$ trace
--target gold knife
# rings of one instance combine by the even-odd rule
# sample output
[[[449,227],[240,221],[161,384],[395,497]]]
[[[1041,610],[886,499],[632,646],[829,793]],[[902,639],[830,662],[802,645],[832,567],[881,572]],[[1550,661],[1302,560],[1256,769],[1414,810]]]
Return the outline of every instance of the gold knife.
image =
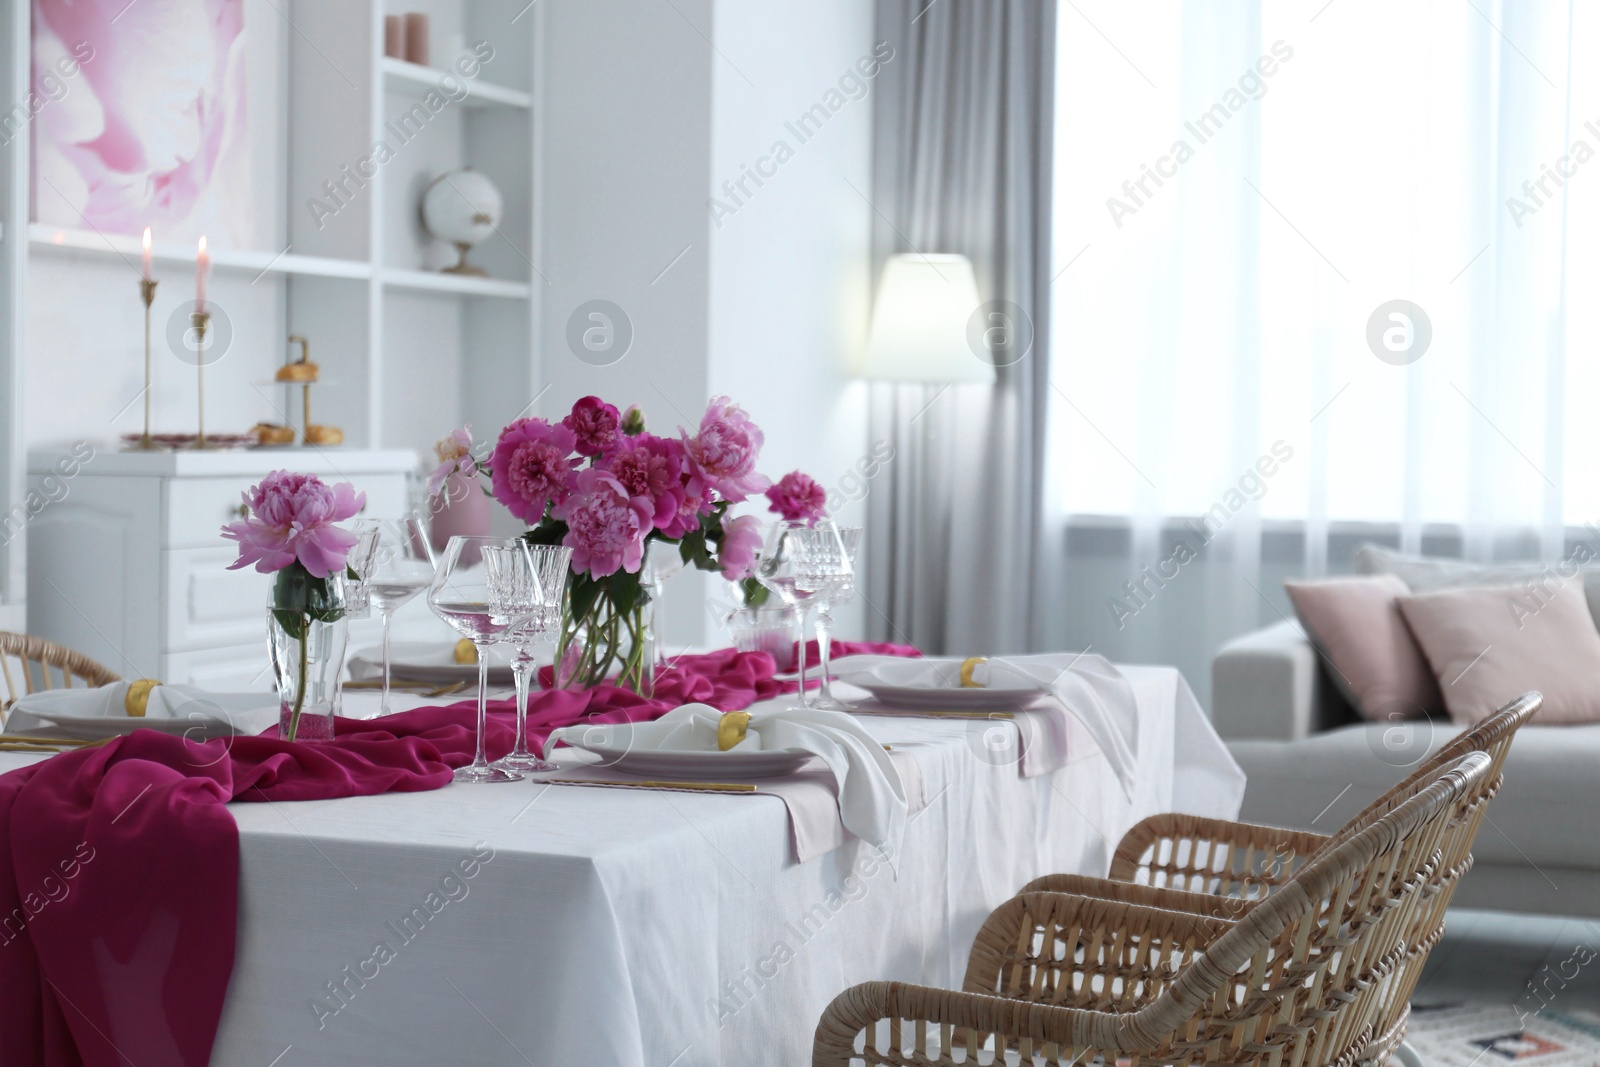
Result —
[[[79,747],[95,743],[89,740],[81,739],[57,738],[42,736],[0,734],[0,743],[27,745],[36,745]]]

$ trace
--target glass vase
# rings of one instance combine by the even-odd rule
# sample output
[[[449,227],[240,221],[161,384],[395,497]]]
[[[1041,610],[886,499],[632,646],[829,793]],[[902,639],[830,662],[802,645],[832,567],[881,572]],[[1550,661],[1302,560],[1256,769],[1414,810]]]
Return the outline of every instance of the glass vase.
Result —
[[[280,700],[279,738],[291,741],[326,741],[334,737],[334,718],[339,708],[343,666],[348,639],[345,582],[341,575],[318,580],[295,563],[279,572],[270,592],[267,615],[271,664]]]
[[[574,614],[570,600],[563,612],[562,631],[555,659],[566,688],[591,688],[608,681],[646,697],[653,695],[655,672],[653,660],[654,638],[648,597],[640,594],[630,608],[620,609],[609,592],[600,591],[581,614]]]

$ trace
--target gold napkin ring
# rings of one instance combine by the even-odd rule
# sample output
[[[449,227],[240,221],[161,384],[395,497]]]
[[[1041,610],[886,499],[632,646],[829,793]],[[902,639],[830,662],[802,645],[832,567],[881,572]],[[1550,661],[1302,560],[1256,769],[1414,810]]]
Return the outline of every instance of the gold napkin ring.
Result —
[[[969,657],[962,662],[960,669],[960,688],[983,688],[983,684],[974,680],[974,672],[977,667],[987,662],[986,657]]]
[[[456,663],[462,665],[476,665],[478,661],[477,647],[469,638],[460,638],[453,649],[453,658]]]
[[[717,735],[719,751],[728,751],[742,742],[746,738],[748,724],[751,717],[747,712],[728,712],[723,714],[718,723]]]
[[[130,682],[124,701],[126,714],[130,717],[145,717],[149,698],[151,690],[162,683],[154,679],[143,678]]]

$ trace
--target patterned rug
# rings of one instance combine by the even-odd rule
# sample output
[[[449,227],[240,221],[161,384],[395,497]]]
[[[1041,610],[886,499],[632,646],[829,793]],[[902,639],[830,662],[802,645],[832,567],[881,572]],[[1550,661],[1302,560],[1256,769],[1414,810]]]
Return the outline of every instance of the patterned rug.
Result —
[[[1554,1002],[1537,1013],[1521,1014],[1510,1005],[1450,1005],[1413,1007],[1408,1035],[1426,1067],[1494,1067],[1514,1060],[1532,1067],[1600,1067],[1600,1012]]]

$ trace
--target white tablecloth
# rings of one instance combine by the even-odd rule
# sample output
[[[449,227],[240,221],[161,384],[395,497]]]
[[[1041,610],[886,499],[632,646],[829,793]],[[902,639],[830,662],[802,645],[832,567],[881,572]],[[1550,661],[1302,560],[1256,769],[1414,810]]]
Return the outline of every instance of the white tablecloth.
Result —
[[[1126,667],[1139,700],[1138,786],[1130,803],[1092,743],[1074,723],[1069,765],[1052,775],[1025,780],[1010,763],[995,764],[983,736],[994,721],[864,717],[875,736],[919,758],[931,803],[909,825],[895,873],[858,841],[801,866],[790,860],[785,806],[774,798],[599,789],[519,783],[320,802],[231,805],[241,832],[242,869],[237,958],[213,1063],[233,1065],[590,1063],[642,1067],[805,1063],[817,1018],[833,996],[854,982],[878,978],[958,986],[972,939],[985,916],[1034,876],[1059,870],[1104,874],[1119,835],[1143,816],[1166,810],[1229,818],[1236,816],[1244,781],[1178,673],[1169,667]]]

